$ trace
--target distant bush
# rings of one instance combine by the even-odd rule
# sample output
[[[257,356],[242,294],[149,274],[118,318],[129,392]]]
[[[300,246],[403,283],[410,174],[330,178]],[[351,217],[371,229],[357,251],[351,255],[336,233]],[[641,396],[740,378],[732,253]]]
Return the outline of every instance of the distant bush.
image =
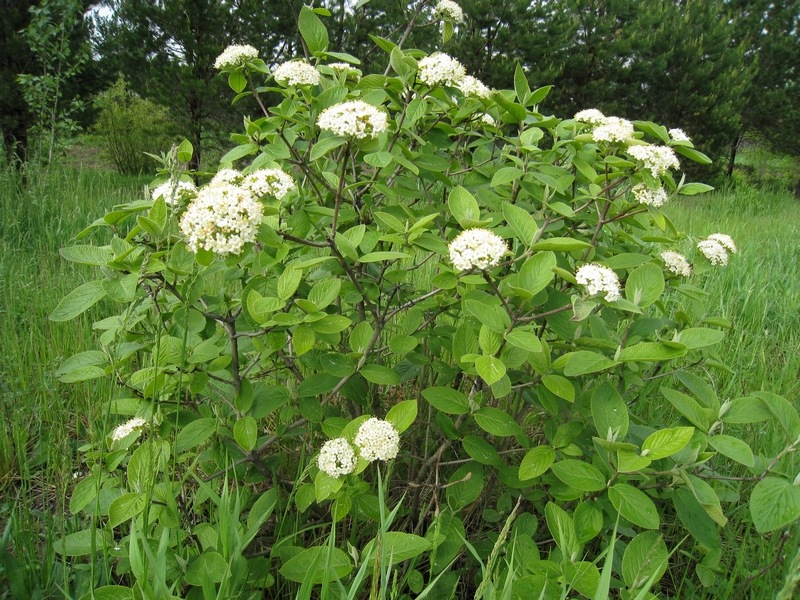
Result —
[[[120,172],[126,174],[138,174],[151,169],[152,165],[151,160],[146,153],[156,153],[169,145],[171,138],[169,134],[175,127],[167,109],[147,99],[143,98],[128,88],[128,83],[121,77],[108,89],[97,96],[95,104],[99,114],[95,128],[100,137],[107,152]]]

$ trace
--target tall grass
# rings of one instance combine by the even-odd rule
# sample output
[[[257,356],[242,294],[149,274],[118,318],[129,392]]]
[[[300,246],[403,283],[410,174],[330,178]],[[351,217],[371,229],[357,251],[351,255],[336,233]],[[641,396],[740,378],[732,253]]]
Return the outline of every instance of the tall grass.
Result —
[[[124,178],[113,173],[89,172],[54,167],[40,171],[29,170],[24,178],[16,172],[0,172],[0,364],[0,534],[6,532],[5,547],[0,547],[0,568],[6,568],[9,585],[0,572],[0,598],[6,588],[13,596],[62,595],[59,591],[69,576],[54,556],[54,544],[72,525],[67,507],[74,474],[81,469],[77,450],[98,415],[101,400],[109,397],[99,384],[71,386],[58,383],[53,373],[64,358],[93,346],[90,316],[65,324],[48,322],[48,316],[60,298],[74,288],[89,274],[88,269],[76,268],[62,260],[57,250],[114,204],[125,202],[142,193],[143,178]]]
[[[53,375],[62,358],[94,346],[90,315],[68,323],[51,323],[46,319],[60,298],[93,273],[62,261],[57,250],[113,205],[139,196],[146,180],[99,172],[53,168],[29,175],[26,185],[13,173],[0,174],[0,419],[0,597],[67,597],[88,584],[91,572],[77,570],[55,553],[55,544],[65,534],[80,527],[67,510],[74,474],[81,469],[79,447],[95,433],[92,425],[102,417],[102,402],[110,392],[99,384],[63,385]],[[720,369],[712,372],[721,400],[763,389],[779,393],[796,402],[800,388],[800,267],[800,207],[791,194],[747,189],[684,199],[669,206],[668,213],[680,228],[701,236],[719,231],[732,235],[740,249],[729,265],[705,275],[702,284],[711,297],[710,309],[730,319],[733,325],[718,353],[731,372]],[[789,567],[777,554],[796,555],[798,534],[781,546],[779,531],[770,536],[758,536],[743,517],[747,509],[743,502],[725,505],[732,520],[723,534],[725,553],[719,559],[719,582],[710,588],[701,588],[690,564],[682,564],[679,550],[674,556],[668,576],[676,598],[772,598],[782,586]],[[757,454],[773,455],[783,444],[777,433],[752,430],[750,440]],[[661,407],[653,406],[651,417],[659,421]],[[102,233],[93,241],[103,244]]]

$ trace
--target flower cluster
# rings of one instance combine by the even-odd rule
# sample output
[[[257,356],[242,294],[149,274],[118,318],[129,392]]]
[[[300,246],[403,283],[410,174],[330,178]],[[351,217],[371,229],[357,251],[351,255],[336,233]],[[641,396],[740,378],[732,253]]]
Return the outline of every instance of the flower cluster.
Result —
[[[220,169],[214,176],[209,184],[212,186],[224,184],[237,186],[241,184],[244,178],[242,173],[233,169]]]
[[[193,199],[197,193],[197,189],[193,182],[180,180],[178,181],[168,181],[156,187],[152,192],[152,199],[156,200],[160,197],[164,199],[165,203],[172,206],[175,206]]]
[[[682,129],[678,128],[674,128],[669,130],[669,135],[673,141],[690,141],[689,137]]]
[[[199,191],[196,199],[189,205],[180,222],[180,228],[187,237],[188,247],[195,253],[201,248],[221,255],[232,254],[240,254],[245,244],[254,242],[258,229],[263,217],[263,206],[245,189],[226,183],[220,183],[207,186]]]
[[[337,73],[344,73],[359,72],[359,70],[354,67],[350,64],[345,62],[336,62],[325,65],[332,70]]]
[[[464,23],[464,16],[463,11],[459,4],[451,0],[440,0],[434,9],[434,13],[437,18],[451,21],[455,23]]]
[[[590,295],[604,294],[605,299],[610,302],[621,299],[620,281],[614,271],[606,267],[591,263],[582,266],[577,270],[575,277],[578,284],[585,286]]]
[[[250,60],[258,58],[258,51],[253,47],[249,45],[230,45],[216,59],[214,65],[216,69],[226,69],[238,67]]]
[[[469,75],[465,75],[458,84],[458,87],[465,96],[475,96],[484,99],[488,99],[491,94],[491,90],[485,84],[475,77]]]
[[[606,118],[604,114],[597,109],[584,109],[574,115],[574,119],[591,125],[601,125]]]
[[[729,257],[729,253],[735,253],[738,251],[736,246],[731,237],[727,234],[717,233],[709,236],[704,240],[700,241],[697,246],[700,251],[709,261],[713,265],[719,265],[724,266],[728,264]]]
[[[268,196],[273,196],[279,200],[283,199],[288,193],[295,189],[296,185],[292,177],[280,169],[275,168],[271,169],[264,169],[258,170],[243,177],[241,186],[257,198],[262,198]]]
[[[136,417],[115,428],[111,435],[112,441],[118,441],[123,439],[136,430],[144,427],[147,423],[144,419]]]
[[[480,228],[463,230],[449,245],[449,252],[450,260],[456,268],[463,271],[473,268],[484,269],[496,266],[508,251],[508,247],[501,237],[488,230]]]
[[[337,104],[326,109],[319,114],[318,123],[319,127],[340,136],[348,136],[360,139],[376,137],[388,128],[388,121],[386,113],[367,103],[360,100],[355,100]]]
[[[349,442],[344,438],[337,438],[327,441],[321,448],[317,461],[318,468],[330,476],[335,477],[352,473],[356,466],[357,462],[357,457],[355,452]]]
[[[492,126],[496,126],[496,121],[493,116],[487,113],[485,113],[481,116],[481,120],[485,125]]]
[[[358,448],[360,456],[368,461],[381,460],[387,461],[396,457],[399,451],[399,434],[395,427],[387,421],[372,417],[363,423],[359,428],[354,440],[355,444]]]
[[[273,75],[275,81],[284,86],[318,85],[321,77],[317,69],[303,59],[285,62],[280,65],[274,70]]]
[[[665,174],[671,168],[677,168],[680,166],[675,152],[670,148],[666,146],[653,146],[638,145],[627,148],[627,153],[641,162],[646,169],[649,169],[654,177],[658,177]]]
[[[593,139],[598,142],[611,142],[626,143],[633,139],[634,130],[633,125],[630,121],[618,117],[611,116],[604,117],[596,127],[592,133]]]
[[[655,189],[649,187],[644,184],[636,184],[631,190],[632,193],[635,199],[638,203],[656,207],[660,207],[664,205],[668,198],[667,192],[662,186]]]
[[[450,86],[457,86],[465,76],[465,68],[455,59],[444,53],[435,53],[420,60],[418,64],[419,68],[419,79],[430,87],[438,84]]]
[[[672,251],[665,251],[661,253],[661,257],[669,271],[676,275],[687,277],[691,275],[692,270],[691,266],[687,260],[682,254]]]

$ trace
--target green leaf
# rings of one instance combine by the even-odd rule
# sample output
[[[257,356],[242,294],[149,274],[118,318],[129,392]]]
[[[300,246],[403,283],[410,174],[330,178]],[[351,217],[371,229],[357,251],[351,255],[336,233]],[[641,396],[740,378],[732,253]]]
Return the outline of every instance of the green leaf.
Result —
[[[315,343],[316,337],[313,329],[307,325],[301,324],[296,327],[292,333],[291,339],[294,351],[297,356],[301,356],[313,348]]]
[[[360,372],[366,380],[379,385],[398,385],[401,381],[400,376],[393,370],[386,366],[373,364],[366,364],[361,368]]]
[[[412,425],[417,415],[417,400],[407,400],[395,404],[386,414],[385,420],[392,424],[399,433],[402,433]]]
[[[500,466],[502,462],[498,453],[494,446],[479,436],[473,435],[466,435],[462,440],[462,445],[465,451],[472,459],[481,464],[495,466]]]
[[[271,314],[281,310],[285,305],[285,300],[273,297],[265,297],[255,290],[251,289],[248,294],[246,303],[248,312],[253,319],[260,325],[268,322],[271,318]]]
[[[51,321],[62,322],[71,320],[84,312],[104,297],[106,293],[103,287],[103,280],[96,280],[85,283],[63,297],[49,317]]]
[[[658,529],[660,525],[660,520],[658,512],[654,503],[645,493],[628,484],[622,483],[617,483],[608,490],[609,499],[621,516],[634,524],[647,529]]]
[[[231,163],[239,159],[249,155],[256,154],[259,150],[259,146],[252,143],[247,143],[235,147],[223,156],[220,160],[221,163]]]
[[[531,90],[523,69],[521,65],[518,62],[515,66],[514,79],[514,87],[518,102],[524,105],[526,102],[526,97],[530,94]]]
[[[653,264],[645,264],[635,269],[629,276],[625,285],[625,294],[627,299],[638,306],[642,308],[649,306],[659,298],[663,292],[665,287],[665,283],[663,273],[661,268]]]
[[[520,465],[518,475],[519,479],[523,481],[538,477],[546,472],[553,464],[555,460],[555,452],[553,448],[547,445],[543,445],[529,450],[524,457]]]
[[[488,385],[492,385],[501,379],[506,373],[506,368],[503,362],[499,359],[495,357],[487,355],[482,355],[476,359],[475,366],[478,373],[481,377]]]
[[[465,229],[476,226],[474,225],[480,221],[480,211],[478,203],[472,195],[466,189],[461,186],[457,186],[451,190],[448,199],[448,206],[452,215],[461,226]]]
[[[483,466],[476,462],[468,462],[457,469],[450,477],[447,482],[446,497],[448,506],[454,511],[459,511],[474,502],[480,498],[485,486],[485,472]]]
[[[100,552],[107,551],[108,547],[113,544],[113,539],[109,532],[99,529],[85,529],[66,536],[61,540],[54,543],[53,548],[56,553],[65,556],[72,557],[91,555],[93,547],[95,552]]]
[[[193,153],[193,147],[192,143],[188,139],[183,139],[177,149],[177,156],[178,160],[184,163],[187,163],[191,161]]]
[[[258,435],[258,427],[255,419],[251,416],[244,416],[235,423],[233,428],[234,438],[241,448],[249,452],[255,447]]]
[[[649,458],[651,460],[656,460],[670,456],[682,450],[691,439],[695,431],[695,427],[675,427],[657,431],[648,436],[642,444],[642,456]]]
[[[591,412],[596,431],[601,438],[606,439],[611,438],[624,441],[629,425],[629,416],[627,406],[622,397],[607,381],[596,388],[591,397]]]
[[[308,295],[308,300],[312,302],[316,306],[317,310],[322,310],[334,302],[339,295],[342,283],[338,278],[330,278],[319,282],[313,286]]]
[[[147,505],[147,496],[143,493],[129,493],[116,498],[109,507],[109,518],[108,523],[109,527],[113,528],[135,517],[144,510]]]
[[[205,581],[213,583],[220,583],[228,574],[228,565],[222,555],[217,552],[209,550],[197,557],[189,566],[184,577],[187,583],[194,586],[203,586]]]
[[[603,490],[606,486],[606,479],[599,470],[588,463],[580,460],[569,459],[556,462],[551,466],[551,470],[565,485],[584,492],[591,492]]]
[[[520,328],[517,328],[505,334],[506,342],[511,346],[530,352],[537,353],[542,351],[542,343],[536,334],[532,331]]]
[[[302,551],[286,561],[279,571],[284,578],[294,582],[300,583],[309,578],[312,584],[318,584],[344,578],[352,571],[353,567],[351,560],[345,552],[336,547],[330,548],[326,546],[316,546]]]
[[[107,585],[95,589],[83,595],[80,600],[134,600],[134,594],[131,588],[115,585]]]
[[[622,561],[622,573],[624,581],[630,590],[641,589],[647,581],[657,582],[664,574],[668,565],[669,554],[667,547],[660,534],[654,531],[646,531],[634,537],[627,545]]]
[[[578,351],[564,355],[568,359],[564,368],[564,375],[568,377],[573,377],[602,371],[610,368],[616,365],[616,361],[611,360],[599,353],[590,351]]]
[[[596,502],[587,500],[582,502],[576,507],[573,515],[573,519],[578,540],[582,543],[587,542],[596,537],[601,531],[603,527],[603,513]]]
[[[176,452],[179,453],[196,447],[202,444],[215,433],[217,425],[216,419],[209,417],[196,419],[184,426],[178,433],[176,439]]]
[[[784,430],[791,443],[800,437],[800,416],[794,405],[781,396],[768,392],[759,391],[752,394],[761,401],[763,405],[772,415],[776,423]]]
[[[545,515],[548,528],[556,544],[561,550],[566,561],[576,561],[580,556],[581,546],[577,538],[572,518],[565,510],[549,501],[545,508]]]
[[[302,270],[289,265],[279,277],[277,283],[277,292],[278,296],[281,300],[285,301],[292,297],[299,286],[302,279]]]
[[[532,242],[538,230],[538,227],[534,219],[528,211],[508,202],[503,202],[502,207],[503,217],[512,229],[517,238],[525,245],[529,246]],[[493,177],[492,185],[495,185]]]
[[[714,187],[706,184],[700,183],[689,183],[683,185],[678,188],[678,193],[682,195],[688,196],[700,194],[708,192],[714,190]]]
[[[328,154],[332,150],[341,146],[347,143],[347,139],[343,137],[331,136],[327,137],[321,138],[312,146],[309,157],[309,161],[313,162]]]
[[[426,539],[416,535],[402,532],[392,531],[383,534],[381,538],[381,550],[386,558],[386,564],[396,564],[420,555],[431,547],[431,542]],[[361,554],[363,560],[368,556],[373,549],[376,540],[373,539],[368,542]],[[374,557],[380,562],[380,557]]]
[[[520,269],[518,280],[519,285],[533,296],[545,288],[553,281],[554,273],[553,268],[556,267],[556,255],[552,252],[539,252],[524,262]]]
[[[361,263],[367,263],[389,261],[413,258],[411,256],[403,252],[385,251],[381,251],[379,252],[374,252],[363,255],[357,261]]]
[[[749,445],[744,441],[732,436],[724,435],[716,435],[708,438],[708,443],[720,453],[735,461],[751,468],[754,468],[754,458],[753,453]]]
[[[574,402],[575,396],[575,390],[573,384],[566,378],[558,375],[550,374],[542,376],[542,382],[548,390],[557,396],[569,402]]]
[[[314,488],[315,498],[318,503],[322,502],[330,497],[341,489],[343,485],[343,480],[337,477],[333,477],[322,471],[318,471],[315,477],[314,484]]]
[[[303,6],[301,9],[298,22],[298,26],[302,37],[306,44],[310,53],[312,54],[327,51],[329,43],[329,38],[327,30],[321,20],[309,6]]]
[[[445,387],[430,387],[422,390],[422,395],[434,408],[448,414],[460,415],[469,413],[469,403],[466,395],[460,391]]]
[[[682,155],[699,164],[708,165],[712,164],[712,160],[704,154],[690,147],[681,145],[676,145],[672,147],[677,153]]]
[[[686,355],[687,350],[684,348],[678,348],[667,346],[659,342],[643,342],[627,347],[621,350],[617,358],[619,362],[655,362],[669,360]]]
[[[59,251],[62,257],[71,262],[94,266],[104,266],[114,259],[113,253],[109,245],[101,247],[86,245],[77,245],[61,248]]]
[[[327,373],[316,373],[305,378],[297,387],[297,394],[300,398],[317,396],[330,391],[338,384],[341,378]]]
[[[507,185],[519,179],[524,174],[521,170],[515,167],[503,167],[494,172],[491,182],[491,187],[497,187],[503,185]],[[504,203],[503,211],[505,217],[506,210],[506,206],[513,206],[507,203]]]
[[[750,510],[754,525],[759,533],[766,533],[789,525],[800,519],[800,486],[792,484],[786,480],[773,477],[767,477],[757,483],[750,496]]]
[[[514,436],[523,433],[519,425],[509,414],[502,410],[494,407],[483,407],[474,412],[474,417],[479,427],[490,434],[502,437]]]
[[[540,241],[532,245],[531,249],[539,251],[551,251],[566,252],[585,249],[592,247],[589,243],[579,239],[564,237],[555,237]]]
[[[235,93],[239,94],[246,88],[247,84],[247,80],[243,73],[238,70],[234,70],[229,73],[228,78],[228,85]]]
[[[709,416],[705,410],[694,399],[687,395],[666,387],[662,387],[661,392],[674,407],[690,422],[704,432],[708,431],[710,424]]]
[[[679,332],[673,341],[683,344],[690,350],[716,345],[721,342],[725,335],[723,331],[706,328],[688,328]]]
[[[98,483],[98,479],[96,475],[89,475],[79,481],[73,490],[70,498],[69,505],[70,512],[75,515],[84,509],[93,500],[97,497]]]

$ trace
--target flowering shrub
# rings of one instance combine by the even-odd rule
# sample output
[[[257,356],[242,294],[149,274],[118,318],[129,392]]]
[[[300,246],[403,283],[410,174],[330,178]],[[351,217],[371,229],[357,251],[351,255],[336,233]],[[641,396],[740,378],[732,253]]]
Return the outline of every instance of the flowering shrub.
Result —
[[[149,199],[116,208],[93,226],[109,228],[109,245],[65,247],[65,258],[103,268],[103,274],[62,299],[51,318],[71,319],[106,297],[119,311],[95,323],[101,348],[74,356],[59,370],[70,382],[110,377],[119,388],[108,404],[109,427],[130,417],[139,419],[87,451],[88,474],[74,489],[70,509],[96,518],[90,528],[66,537],[61,548],[72,557],[103,551],[117,557],[115,570],[103,583],[135,588],[144,597],[309,597],[317,585],[319,597],[479,597],[503,590],[504,597],[647,597],[668,567],[672,547],[695,557],[707,585],[726,514],[755,481],[749,505],[758,532],[772,531],[797,519],[800,509],[780,465],[800,434],[800,417],[788,401],[766,393],[721,400],[706,378],[706,363],[725,334],[726,319],[706,313],[702,292],[690,279],[727,260],[734,241],[718,235],[699,243],[691,264],[679,251],[693,248],[659,209],[669,197],[710,189],[675,176],[679,158],[708,161],[688,140],[654,123],[609,120],[596,110],[563,119],[540,112],[549,88],[532,90],[518,67],[513,89],[476,94],[463,89],[464,67],[444,54],[425,55],[376,37],[377,45],[389,54],[393,74],[356,77],[327,60],[359,62],[346,54],[329,52],[327,31],[315,10],[304,8],[298,24],[314,61],[289,61],[270,74],[249,51],[227,51],[218,61],[237,95],[256,95],[264,114],[249,116],[214,178],[167,168],[158,182],[198,177],[197,191],[174,184]],[[787,450],[775,457],[756,456],[736,435],[737,425],[778,419],[787,434]],[[670,407],[664,422],[642,422],[643,406],[657,402]],[[186,162],[192,150],[185,142],[168,166]],[[734,462],[749,476],[726,478]],[[264,91],[280,99],[267,106]]]

